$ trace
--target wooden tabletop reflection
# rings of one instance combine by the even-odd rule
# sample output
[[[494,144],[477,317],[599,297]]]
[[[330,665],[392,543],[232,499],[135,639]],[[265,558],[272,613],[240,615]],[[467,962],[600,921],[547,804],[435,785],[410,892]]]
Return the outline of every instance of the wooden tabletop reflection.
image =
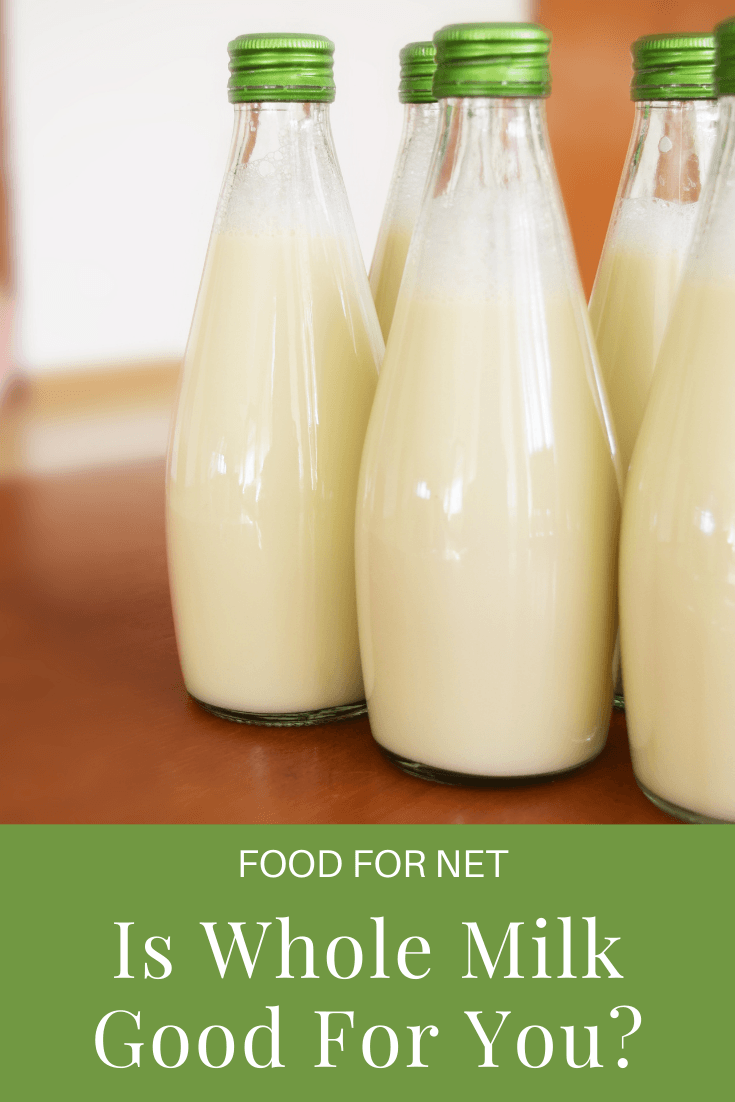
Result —
[[[178,667],[165,564],[163,464],[159,461],[147,465],[53,475],[16,477],[0,483],[0,705],[2,764],[1,820],[6,822],[127,823],[660,823],[673,822],[645,799],[635,784],[628,755],[624,717],[614,714],[608,745],[599,759],[578,773],[549,782],[484,790],[447,787],[406,776],[383,757],[363,720],[306,729],[271,729],[233,725],[205,713],[187,697]]]

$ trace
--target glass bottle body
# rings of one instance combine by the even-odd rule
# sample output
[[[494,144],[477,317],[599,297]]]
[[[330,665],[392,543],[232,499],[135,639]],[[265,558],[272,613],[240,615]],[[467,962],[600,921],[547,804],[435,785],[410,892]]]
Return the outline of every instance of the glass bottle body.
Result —
[[[641,101],[635,104],[635,123],[618,194],[590,302],[590,315],[618,442],[624,475],[627,470],[645,409],[661,344],[693,232],[700,199],[715,145],[718,109],[716,100]]]
[[[168,463],[167,534],[170,580],[180,659],[187,689],[199,702],[230,719],[284,725],[308,723],[362,712],[363,691],[358,649],[354,584],[354,502],[361,449],[377,377],[382,341],[332,142],[325,103],[248,103],[237,106],[231,157],[220,199],[187,349]]]
[[[478,98],[443,100],[444,124],[406,266],[365,445],[359,488],[356,539],[360,639],[371,728],[377,741],[408,770],[446,780],[528,777],[566,771],[594,757],[604,745],[611,709],[619,485],[611,431],[596,365],[587,314],[547,140],[544,102],[534,99]]]
[[[677,816],[693,821],[735,821],[735,480],[735,382],[731,331],[735,300],[735,96],[720,99],[720,131],[700,218],[660,353],[651,394],[628,474],[621,542],[621,635],[628,727],[634,767],[639,784],[654,801]]]
[[[402,137],[380,228],[370,271],[370,283],[384,339],[387,341],[413,229],[419,212],[438,130],[439,103],[405,103]]]

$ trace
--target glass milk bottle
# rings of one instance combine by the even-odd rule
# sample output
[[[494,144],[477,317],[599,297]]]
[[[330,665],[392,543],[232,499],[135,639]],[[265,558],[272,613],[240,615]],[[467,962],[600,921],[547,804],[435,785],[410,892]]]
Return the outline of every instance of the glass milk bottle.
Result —
[[[628,727],[636,780],[655,804],[689,821],[735,821],[735,360],[732,335],[735,310],[735,19],[717,28],[718,58],[716,78],[721,113],[717,147],[695,235],[656,368],[655,380],[628,474],[621,540],[621,633]]]
[[[328,111],[334,96],[331,41],[311,35],[245,35],[230,43],[229,99],[235,106],[234,134],[187,349],[168,463],[167,528],[170,581],[181,667],[188,692],[207,709],[234,721],[276,725],[305,725],[364,713],[364,695],[358,648],[354,574],[354,510],[361,449],[377,379],[382,340],[332,140]]]
[[[544,98],[550,88],[547,30],[531,24],[458,24],[438,31],[434,93],[439,100],[444,124],[412,241],[366,439],[360,478],[356,539],[360,638],[369,714],[374,738],[407,771],[438,780],[466,782],[556,774],[593,759],[604,745],[611,712],[619,490],[614,447],[578,272],[548,144]]]
[[[370,282],[384,338],[388,337],[409,244],[421,202],[437,132],[439,107],[432,94],[432,80],[435,67],[435,49],[432,42],[414,42],[400,50],[401,74],[399,97],[404,106],[403,132],[370,271]]]
[[[618,441],[623,472],[627,470],[646,405],[657,357],[689,244],[715,142],[717,110],[714,88],[714,35],[671,34],[646,36],[631,45],[634,73],[630,92],[635,105],[634,128],[590,303],[590,315]]]
[[[620,451],[622,471],[625,477],[647,402],[657,357],[689,244],[715,142],[718,109],[714,89],[714,35],[673,34],[644,36],[632,44],[633,76],[630,95],[636,106],[632,136],[590,303],[590,315]],[[615,706],[624,707],[622,680],[617,677]]]

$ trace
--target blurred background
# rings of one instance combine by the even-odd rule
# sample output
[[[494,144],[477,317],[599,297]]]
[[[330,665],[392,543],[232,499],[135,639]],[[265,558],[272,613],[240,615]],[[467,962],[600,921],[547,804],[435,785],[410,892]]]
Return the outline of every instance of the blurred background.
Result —
[[[227,42],[240,32],[294,29],[325,34],[336,42],[337,101],[331,111],[335,140],[365,260],[369,265],[400,135],[402,108],[397,99],[398,49],[408,41],[426,38],[446,22],[481,20],[539,20],[552,30],[553,92],[548,105],[551,140],[586,291],[590,292],[631,131],[629,43],[643,33],[706,30],[735,11],[735,0],[374,0],[368,6],[347,0],[142,0],[0,0],[2,42],[0,198],[0,475],[46,474],[157,458],[165,452],[172,402],[229,144],[233,108],[227,103]]]

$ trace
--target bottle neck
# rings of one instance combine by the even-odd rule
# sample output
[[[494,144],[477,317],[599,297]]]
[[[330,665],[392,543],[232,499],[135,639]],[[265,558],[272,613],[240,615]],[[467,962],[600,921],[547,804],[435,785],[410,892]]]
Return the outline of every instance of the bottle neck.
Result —
[[[406,146],[414,140],[422,141],[427,133],[435,135],[440,105],[436,102],[428,103],[404,103],[401,145]]]
[[[309,143],[331,145],[331,132],[329,118],[329,104],[309,102],[247,102],[234,105],[234,125],[231,152],[231,161],[237,156],[238,162],[244,164],[253,161],[264,161],[294,142],[302,145]]]
[[[701,211],[697,219],[696,230],[687,261],[687,272],[698,278],[723,280],[735,285],[735,94],[718,99],[719,117],[715,147],[701,204]]]
[[[440,165],[435,168],[434,195],[451,194],[458,191],[510,184],[515,180],[538,179],[543,170],[548,170],[550,163],[546,125],[545,100],[538,98],[500,98],[468,97],[442,100],[443,124],[439,147]]]
[[[437,136],[440,106],[437,102],[404,105],[403,131],[386,208],[386,215],[391,221],[401,223],[407,233],[411,232],[417,216],[426,181]]]
[[[214,229],[244,232],[274,232],[308,228],[310,232],[328,232],[329,224],[350,218],[332,139],[329,117],[329,104],[310,102],[249,102],[235,105],[233,136],[229,160]]]
[[[531,284],[582,297],[566,218],[549,148],[544,100],[537,97],[465,97],[440,100],[441,126],[414,236],[402,285],[408,290],[413,279],[418,293],[483,297],[501,295],[528,295]]]
[[[402,135],[382,219],[370,272],[370,276],[384,329],[387,336],[406,252],[420,208],[438,131],[439,106],[437,102],[404,104]],[[386,292],[388,284],[394,289]],[[387,297],[392,296],[387,306]]]
[[[695,203],[699,201],[713,152],[717,128],[718,106],[716,100],[674,100],[670,101],[638,101],[635,106],[635,118],[621,199],[658,199],[681,204]]]

